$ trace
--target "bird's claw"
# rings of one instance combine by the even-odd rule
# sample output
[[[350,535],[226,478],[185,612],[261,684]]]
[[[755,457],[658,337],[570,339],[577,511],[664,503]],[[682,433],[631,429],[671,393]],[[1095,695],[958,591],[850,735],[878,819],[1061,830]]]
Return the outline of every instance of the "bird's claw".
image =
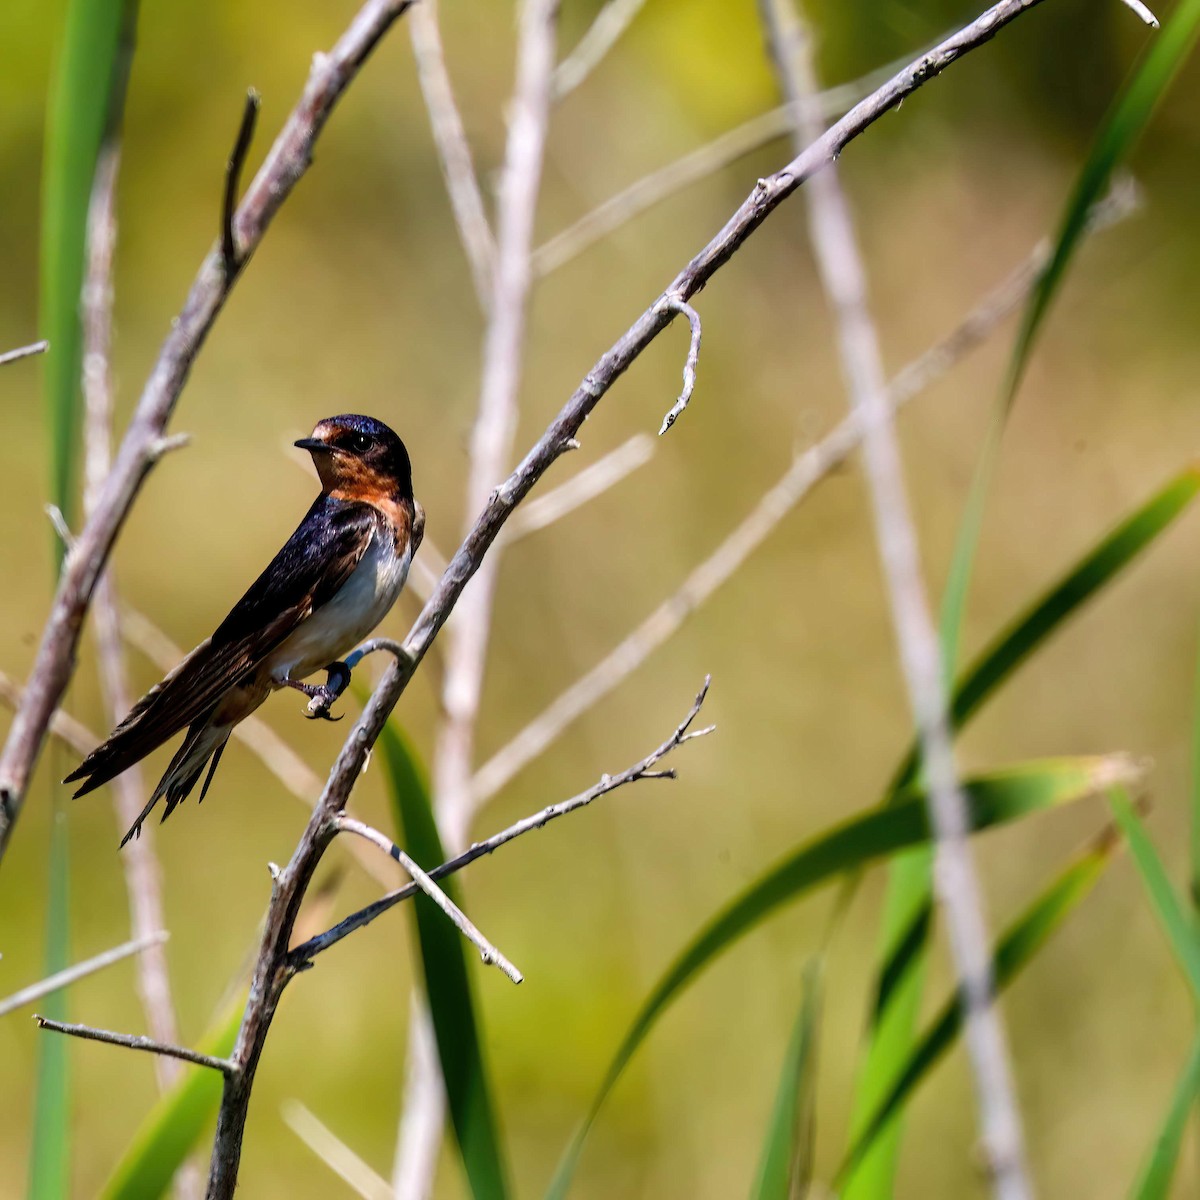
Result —
[[[328,678],[326,684],[313,689],[305,713],[308,719],[319,719],[337,723],[343,719],[344,714],[335,717],[330,714],[331,705],[341,696],[351,681],[351,672],[345,663],[337,662],[329,665],[326,669]]]

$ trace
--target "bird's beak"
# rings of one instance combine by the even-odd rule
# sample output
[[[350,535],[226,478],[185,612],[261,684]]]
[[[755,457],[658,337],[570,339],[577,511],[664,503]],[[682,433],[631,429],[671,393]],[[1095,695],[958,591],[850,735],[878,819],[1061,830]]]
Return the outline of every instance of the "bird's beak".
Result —
[[[325,442],[317,438],[308,437],[300,439],[294,442],[295,447],[314,453],[327,453],[332,452],[332,448]]]

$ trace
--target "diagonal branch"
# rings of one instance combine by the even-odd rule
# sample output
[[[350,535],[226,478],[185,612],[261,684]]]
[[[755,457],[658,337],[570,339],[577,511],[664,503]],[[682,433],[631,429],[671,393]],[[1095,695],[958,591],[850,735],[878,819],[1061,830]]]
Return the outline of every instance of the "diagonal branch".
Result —
[[[415,8],[409,19],[409,30],[418,76],[453,214],[470,270],[476,295],[482,310],[487,312],[491,304],[495,246],[461,116],[459,112],[446,66],[439,28],[437,0],[426,0]]]
[[[59,990],[127,958],[144,953],[149,948],[165,942],[169,936],[164,929],[149,936],[129,941],[48,977],[0,1000],[0,1016],[35,1002],[44,996]]]
[[[516,984],[523,981],[522,974],[477,928],[463,912],[410,856],[382,833],[360,821],[342,814],[336,819],[339,832],[351,833],[372,843],[400,864],[410,876],[414,884],[434,902],[447,917],[480,952],[485,965],[495,965]]]
[[[150,470],[166,448],[165,431],[195,359],[235,283],[225,272],[219,243],[207,254],[180,314],[174,322],[139,401],[97,505],[66,560],[28,684],[0,756],[0,860],[5,854],[53,713],[70,681],[83,622],[96,584],[113,543]],[[337,103],[383,35],[408,8],[413,0],[367,0],[329,54],[316,54],[304,91],[238,208],[233,227],[243,262],[253,254],[278,210],[311,164],[313,147]]]
[[[233,1071],[233,1064],[228,1060],[201,1053],[176,1045],[162,1043],[148,1037],[124,1034],[83,1025],[56,1021],[35,1014],[34,1018],[39,1028],[72,1036],[169,1057],[217,1071],[228,1077]]]
[[[28,357],[42,354],[49,349],[49,341],[43,340],[9,351],[0,354],[0,367]]]
[[[606,0],[605,4],[572,52],[558,65],[553,76],[553,100],[558,102],[580,85],[603,59],[624,33],[643,7],[645,0]]]

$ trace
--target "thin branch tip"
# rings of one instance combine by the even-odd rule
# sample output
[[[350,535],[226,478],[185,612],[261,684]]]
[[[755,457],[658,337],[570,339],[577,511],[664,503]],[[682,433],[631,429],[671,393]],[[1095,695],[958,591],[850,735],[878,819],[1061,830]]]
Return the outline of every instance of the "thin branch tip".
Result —
[[[227,279],[232,279],[244,263],[245,255],[239,251],[234,226],[241,178],[252,141],[260,109],[261,99],[257,90],[252,87],[247,89],[241,120],[233,150],[227,164],[222,212],[222,265]]]
[[[695,387],[702,332],[702,326],[699,314],[692,306],[680,297],[668,294],[663,297],[656,306],[656,311],[682,314],[687,318],[690,328],[690,343],[683,370],[683,388],[676,402],[665,416],[659,431],[660,438],[672,427],[690,402]]]
[[[28,345],[9,351],[0,354],[0,366],[29,357],[39,355],[48,351],[50,344],[48,340],[43,339]]]

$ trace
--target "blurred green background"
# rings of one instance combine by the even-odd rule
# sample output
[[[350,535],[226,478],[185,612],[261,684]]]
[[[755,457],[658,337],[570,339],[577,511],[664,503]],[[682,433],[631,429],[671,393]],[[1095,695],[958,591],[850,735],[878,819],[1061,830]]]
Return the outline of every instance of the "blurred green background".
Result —
[[[480,967],[476,983],[517,1194],[538,1195],[640,998],[696,925],[787,848],[878,797],[910,730],[858,465],[824,483],[678,636],[498,795],[475,826],[482,836],[639,758],[672,729],[707,671],[718,735],[679,753],[679,782],[627,790],[472,867],[462,883],[470,912],[528,977],[519,989]],[[251,263],[199,359],[172,426],[195,440],[152,473],[114,559],[125,598],[186,646],[203,639],[288,534],[315,492],[310,471],[288,444],[326,414],[357,409],[385,419],[408,441],[431,541],[445,553],[457,544],[482,330],[401,25],[391,32],[335,114],[306,176]],[[797,197],[780,210],[698,299],[706,324],[699,385],[691,408],[645,466],[617,489],[505,555],[480,732],[482,760],[608,650],[710,551],[803,446],[840,418],[846,406]],[[970,652],[1192,454],[1197,440],[1200,64],[1178,80],[1132,164],[1148,198],[1143,213],[1084,247],[1024,385],[989,508],[966,627]],[[896,370],[941,335],[1053,225],[1094,129],[1149,33],[1116,1],[1052,0],[883,119],[843,156],[888,365]],[[169,323],[217,229],[222,172],[248,84],[264,96],[254,168],[301,89],[313,51],[330,46],[354,13],[350,3],[215,0],[207,5],[143,5],[129,95],[119,200],[115,362],[119,418],[129,414]],[[1004,1000],[1034,1174],[1045,1196],[1120,1195],[1156,1128],[1191,1035],[1188,995],[1124,860]],[[719,964],[666,1018],[604,1112],[581,1166],[575,1196],[727,1197],[748,1188],[795,1006],[802,963],[826,927],[829,895],[788,910]],[[1042,755],[1127,749],[1153,759],[1151,829],[1182,881],[1197,599],[1194,513],[1023,670],[960,744],[966,769]],[[777,102],[753,0],[649,0],[626,39],[553,116],[537,230],[540,242],[631,181]],[[349,1195],[284,1125],[280,1104],[298,1097],[385,1176],[396,1144],[412,959],[409,921],[397,912],[346,942],[289,989],[258,1076],[243,1162],[243,1195]],[[252,945],[268,896],[267,862],[289,856],[305,812],[243,747],[232,748],[203,810],[189,803],[161,831],[172,978],[184,1039],[195,1042]],[[517,445],[528,446],[596,358],[789,150],[781,139],[643,215],[540,284],[534,298]],[[63,6],[6,0],[0,18],[0,350],[37,337],[37,238],[45,105]],[[52,564],[38,362],[4,368],[0,449],[0,669],[23,680],[47,609]],[[930,588],[937,592],[1011,336],[1006,330],[910,408],[900,422]],[[842,1151],[883,888],[871,875],[832,948],[818,1097],[817,1174],[828,1178]],[[447,59],[486,190],[501,159],[513,53],[513,7],[442,0]],[[105,1047],[74,1044],[74,1194],[94,1193],[156,1095],[150,1059]],[[813,5],[824,81],[842,82],[913,51],[977,11],[958,0],[844,0]],[[50,797],[72,758],[50,748],[0,878],[0,996],[41,975]],[[981,1194],[968,1073],[958,1050],[911,1106],[899,1195]],[[125,940],[128,920],[112,805],[103,791],[70,807],[73,958]],[[977,842],[994,926],[1016,910],[1104,816],[1092,803],[1025,822]],[[547,483],[560,482],[639,430],[654,431],[678,390],[685,335],[673,328],[616,385]],[[24,1195],[37,1035],[18,1013],[0,1022],[0,1197]],[[136,1032],[142,1022],[128,962],[71,989],[72,1018]],[[304,723],[299,699],[277,696],[262,714],[324,776],[347,728]],[[429,757],[440,669],[436,650],[402,700],[398,716]],[[99,733],[105,720],[87,646],[66,707]],[[390,826],[378,768],[356,788],[353,811]],[[573,45],[600,5],[566,0],[560,47]],[[336,903],[345,912],[378,894],[361,872],[349,871]],[[463,1195],[460,1169],[446,1149],[437,1194]],[[1189,1138],[1176,1186],[1195,1195],[1200,1173]],[[399,637],[418,609],[405,596],[382,630]],[[930,1006],[950,980],[940,940]],[[131,653],[139,690],[159,674]]]

